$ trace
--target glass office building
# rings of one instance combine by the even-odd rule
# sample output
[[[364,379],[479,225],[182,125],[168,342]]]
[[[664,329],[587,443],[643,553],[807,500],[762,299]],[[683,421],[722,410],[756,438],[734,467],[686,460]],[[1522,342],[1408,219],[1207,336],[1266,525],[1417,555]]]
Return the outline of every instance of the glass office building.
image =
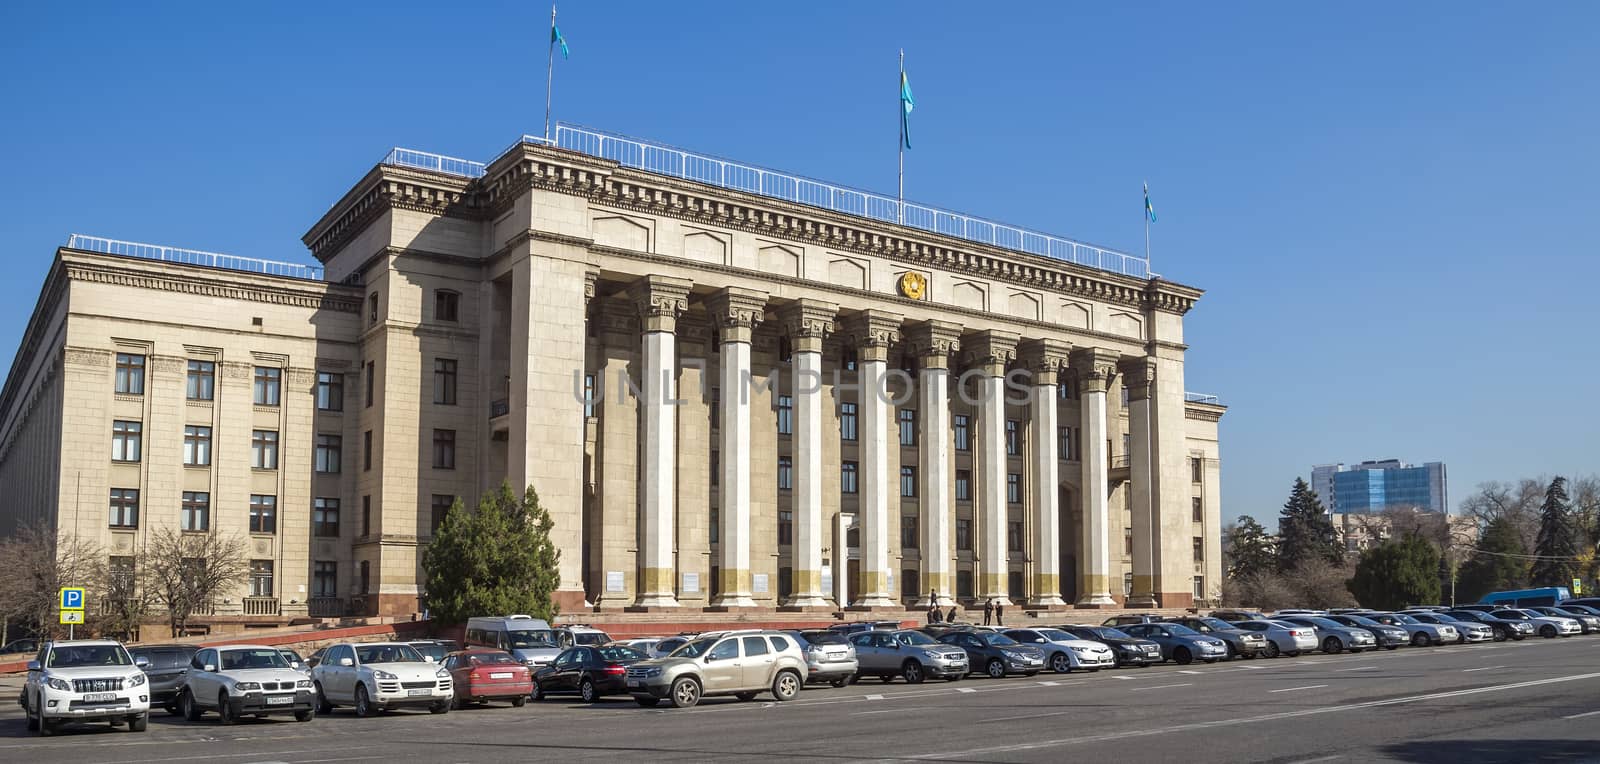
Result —
[[[1330,514],[1372,514],[1391,507],[1412,507],[1434,512],[1448,513],[1445,464],[1437,462],[1414,465],[1394,460],[1381,460],[1347,466],[1342,464],[1315,466],[1312,475],[1312,487],[1319,495]]]

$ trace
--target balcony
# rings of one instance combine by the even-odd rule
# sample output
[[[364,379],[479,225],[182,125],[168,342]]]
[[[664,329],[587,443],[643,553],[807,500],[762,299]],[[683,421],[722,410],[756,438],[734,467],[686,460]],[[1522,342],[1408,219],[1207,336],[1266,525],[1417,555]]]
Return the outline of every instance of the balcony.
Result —
[[[509,399],[499,399],[490,402],[490,419],[500,418],[509,414]]]
[[[315,596],[308,599],[308,616],[320,618],[335,618],[344,616],[344,599],[337,597]]]
[[[279,616],[281,611],[279,598],[273,597],[245,597],[242,601],[242,614],[246,616]]]
[[[1131,466],[1129,454],[1111,456],[1108,474],[1108,480],[1113,487],[1130,479],[1131,473]]]

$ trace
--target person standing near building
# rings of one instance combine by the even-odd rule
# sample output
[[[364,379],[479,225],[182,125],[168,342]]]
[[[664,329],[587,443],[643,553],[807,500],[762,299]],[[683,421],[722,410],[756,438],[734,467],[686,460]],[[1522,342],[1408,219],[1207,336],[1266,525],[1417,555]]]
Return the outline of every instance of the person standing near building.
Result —
[[[1003,603],[997,602],[995,606],[996,625],[1003,626]]]
[[[991,621],[995,611],[995,604],[993,598],[986,600],[984,607],[984,617],[983,626],[991,625]]]

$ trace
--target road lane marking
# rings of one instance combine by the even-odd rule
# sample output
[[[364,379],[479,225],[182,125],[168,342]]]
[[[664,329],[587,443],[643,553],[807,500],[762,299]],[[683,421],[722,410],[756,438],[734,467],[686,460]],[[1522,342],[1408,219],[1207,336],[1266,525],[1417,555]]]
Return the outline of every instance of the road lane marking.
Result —
[[[978,720],[978,723],[998,722],[1004,721],[1021,720],[1052,717],[1078,713],[1075,711],[1063,711],[1057,712],[1002,717],[985,719]]]
[[[1038,684],[1042,686],[1057,686],[1061,683],[1054,681],[1039,681]]]
[[[1462,670],[1463,673],[1499,669],[1506,667],[1502,665],[1498,665],[1496,666],[1492,666],[1476,668],[1466,669]]]
[[[1322,762],[1332,761],[1341,757],[1341,755],[1331,755],[1317,758],[1302,760],[1293,763],[1296,764],[1315,764]]]
[[[1174,684],[1154,686],[1150,686],[1133,688],[1132,691],[1143,691],[1181,687],[1188,686],[1192,686],[1193,683],[1181,683],[1179,684]]]
[[[864,696],[864,700],[883,700],[885,696],[881,694],[869,694]]]
[[[895,713],[901,713],[915,711],[926,711],[926,707],[917,706],[916,707],[904,708],[886,709],[869,711],[855,712],[851,716],[864,715],[869,715]]]
[[[1268,692],[1275,693],[1289,692],[1329,687],[1325,684],[1321,684],[1319,685],[1303,686],[1271,690]]]
[[[956,688],[956,691],[960,693],[977,693],[979,690],[972,688],[962,687],[960,688]]]
[[[1371,670],[1379,668],[1375,666],[1362,666],[1364,667],[1359,667],[1343,669],[1339,669],[1335,671],[1337,673]]]
[[[1600,715],[1600,710],[1587,712],[1561,717],[1565,720],[1568,720]]]
[[[1197,675],[1203,672],[1192,670],[1181,670],[1176,673],[1191,675]]]

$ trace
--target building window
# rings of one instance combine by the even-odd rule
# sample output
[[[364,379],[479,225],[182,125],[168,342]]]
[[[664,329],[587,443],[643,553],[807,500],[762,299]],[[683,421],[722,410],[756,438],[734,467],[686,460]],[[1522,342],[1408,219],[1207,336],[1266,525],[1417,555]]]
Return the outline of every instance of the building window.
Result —
[[[595,404],[597,399],[596,396],[596,375],[589,373],[584,376],[584,416],[587,418],[593,418],[596,414]]]
[[[962,414],[953,415],[954,444],[957,451],[971,451],[970,416]]]
[[[318,537],[337,538],[340,534],[340,500],[336,498],[319,498],[314,498],[313,519],[313,534]]]
[[[1202,498],[1198,497],[1192,497],[1192,522],[1199,523],[1204,523],[1204,511]]]
[[[116,420],[113,424],[113,452],[112,457],[113,461],[130,462],[139,462],[141,457],[142,429],[142,423],[130,421]]]
[[[368,300],[369,310],[369,323],[377,323],[379,312],[379,298],[378,293],[374,292],[369,294]]]
[[[108,569],[110,593],[134,594],[136,585],[135,570],[135,558],[131,556],[110,556]]]
[[[363,471],[370,471],[373,459],[373,433],[370,429],[364,432],[363,443]]]
[[[1017,456],[1021,454],[1020,424],[1018,420],[1009,419],[1005,421],[1005,437],[1006,451],[1009,456]]]
[[[187,362],[186,397],[190,400],[204,400],[208,401],[214,399],[215,374],[215,363],[210,361],[190,360]]]
[[[1021,552],[1023,549],[1023,523],[1019,521],[1009,521],[1007,524],[1007,549],[1011,552]]]
[[[116,361],[115,372],[115,392],[121,394],[142,395],[144,391],[145,356],[137,354],[117,353],[115,357]]]
[[[439,528],[443,525],[448,514],[455,502],[456,497],[452,495],[442,495],[436,494],[431,497],[430,518],[430,535],[437,535]]]
[[[250,597],[272,597],[274,589],[273,572],[273,560],[252,560],[250,564]]]
[[[1193,579],[1193,596],[1196,601],[1206,600],[1206,592],[1203,576],[1195,576]]]
[[[362,497],[361,534],[363,537],[371,535],[371,521],[372,517],[371,508],[371,498],[369,494]]]
[[[434,366],[434,403],[438,405],[455,405],[457,401],[457,361],[452,359],[436,358]]]
[[[1127,557],[1133,555],[1133,533],[1132,528],[1125,528],[1124,541],[1125,550],[1124,553]]]
[[[841,492],[845,494],[856,494],[858,491],[858,463],[853,461],[843,461],[841,467]]]
[[[793,593],[793,571],[792,567],[785,566],[778,569],[778,592],[780,601],[788,599]]]
[[[253,533],[274,534],[276,530],[276,497],[265,495],[251,495],[249,509],[249,532]]]
[[[972,551],[971,519],[958,518],[956,521],[956,549],[963,551]]]
[[[1125,597],[1133,595],[1133,574],[1130,572],[1124,574],[1123,588]]]
[[[280,405],[281,381],[282,369],[270,367],[255,367],[254,371],[253,392],[253,401],[254,405],[275,406]]]
[[[783,435],[790,435],[793,431],[793,398],[789,395],[779,395],[777,409],[777,418],[778,434]]]
[[[138,527],[139,491],[135,489],[111,488],[110,493],[110,508],[109,527],[114,528],[122,528],[129,529]]]
[[[183,462],[185,466],[209,466],[212,462],[212,428],[208,426],[187,425],[184,429]]]
[[[359,563],[359,593],[364,595],[370,592],[370,561],[364,560]]]
[[[788,336],[779,336],[777,346],[778,359],[780,363],[790,363],[792,359],[792,342]]]
[[[450,290],[439,289],[435,291],[435,320],[443,322],[459,322],[459,304],[460,294]]]
[[[900,495],[904,498],[916,498],[916,486],[917,480],[916,467],[912,466],[902,466],[900,470]]]
[[[971,487],[972,479],[972,475],[971,470],[961,469],[955,471],[955,499],[958,501],[971,501],[972,497],[972,491]]]
[[[252,434],[252,467],[258,469],[278,469],[278,432],[269,430],[254,430]]]
[[[785,456],[778,457],[777,486],[780,490],[792,490],[792,461],[791,457]]]
[[[209,493],[184,491],[182,497],[180,528],[184,531],[203,532],[209,530]]]
[[[720,542],[720,525],[719,512],[716,507],[712,507],[709,512],[708,542],[712,544],[716,544]],[[717,568],[713,566],[711,575],[712,581],[712,586],[718,586],[718,576],[716,572]]]
[[[316,440],[314,459],[314,470],[319,473],[341,473],[342,461],[342,436],[334,435],[324,435],[318,434]]]
[[[433,434],[433,467],[440,469],[454,469],[456,464],[455,438],[456,434],[454,430],[446,429],[434,429]]]
[[[973,576],[971,570],[958,570],[956,576],[956,594],[959,599],[970,599],[974,597],[973,580]]]
[[[1203,483],[1203,458],[1190,458],[1191,468],[1191,479],[1193,483]]]
[[[1204,560],[1204,537],[1195,537],[1192,539],[1193,553],[1193,561],[1200,562]]]
[[[338,597],[337,578],[337,563],[333,561],[315,561],[313,575],[313,597]]]
[[[921,588],[918,569],[913,568],[906,568],[901,571],[901,583],[900,590],[903,599],[913,599],[918,597],[921,592]]]
[[[1079,397],[1077,381],[1075,378],[1067,377],[1063,377],[1058,383],[1058,397],[1063,400],[1075,399]]]
[[[1020,473],[1007,473],[1007,502],[1013,504],[1018,504],[1022,503],[1022,488],[1021,479],[1022,477]]]
[[[919,548],[918,516],[914,515],[903,515],[901,521],[901,548],[906,549],[915,549]]]
[[[840,421],[841,439],[845,441],[856,441],[858,437],[858,428],[857,407],[855,403],[849,402],[842,402],[841,406]]]
[[[916,434],[916,420],[917,412],[913,409],[899,409],[898,416],[900,444],[904,446],[913,447],[917,445]]]
[[[852,348],[844,348],[842,352],[841,365],[845,371],[856,371],[858,366],[858,353],[856,349]]]
[[[1066,426],[1058,427],[1058,460],[1065,461],[1070,461],[1072,456],[1072,447],[1071,428]]]
[[[793,541],[793,513],[790,511],[780,511],[778,514],[778,545],[792,545]]]
[[[714,450],[710,452],[709,465],[709,479],[711,488],[718,488],[720,480],[720,457],[718,451]]]
[[[316,387],[316,405],[319,410],[330,411],[342,411],[343,405],[344,374],[334,372],[318,372]]]
[[[365,371],[363,379],[364,383],[364,406],[370,408],[373,404],[375,397],[375,379],[376,375],[375,366],[375,361],[368,361],[365,366]]]
[[[1021,600],[1025,597],[1024,578],[1022,571],[1008,571],[1008,596],[1014,600]]]

